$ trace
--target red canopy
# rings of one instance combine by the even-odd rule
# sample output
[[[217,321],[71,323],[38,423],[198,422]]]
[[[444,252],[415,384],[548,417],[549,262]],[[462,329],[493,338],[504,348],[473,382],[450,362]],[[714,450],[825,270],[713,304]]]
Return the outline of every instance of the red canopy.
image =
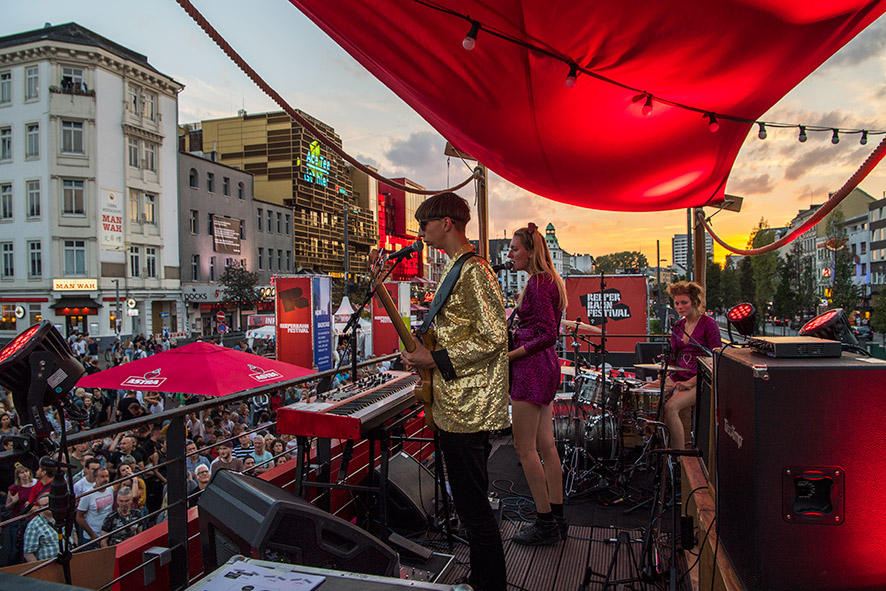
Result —
[[[642,102],[631,101],[638,93],[582,74],[573,88],[566,88],[567,63],[500,39],[491,30],[525,41],[625,85],[710,112],[754,120],[886,10],[885,0],[702,0],[578,2],[574,0],[442,0],[426,2],[403,0],[290,0],[296,6],[458,148],[474,156],[504,178],[545,198],[595,209],[641,211],[683,208],[721,200],[731,167],[752,124],[720,120],[720,131],[712,134],[702,114],[654,102],[650,116],[641,115]],[[472,52],[461,46],[471,24],[461,14],[483,25]],[[427,6],[444,7],[456,15]]]
[[[178,348],[92,374],[84,377],[77,383],[77,387],[92,388],[106,388],[222,396],[311,374],[313,370],[204,342],[196,342]]]

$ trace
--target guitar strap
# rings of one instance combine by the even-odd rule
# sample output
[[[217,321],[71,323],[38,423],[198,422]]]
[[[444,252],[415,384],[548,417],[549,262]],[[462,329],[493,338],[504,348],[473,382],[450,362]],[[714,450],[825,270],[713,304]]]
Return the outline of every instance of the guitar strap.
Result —
[[[445,278],[436,292],[428,312],[416,334],[420,336],[426,333],[429,329],[435,316],[448,298],[460,276],[461,271],[467,260],[474,256],[479,256],[473,251],[464,254],[456,260],[452,268]]]

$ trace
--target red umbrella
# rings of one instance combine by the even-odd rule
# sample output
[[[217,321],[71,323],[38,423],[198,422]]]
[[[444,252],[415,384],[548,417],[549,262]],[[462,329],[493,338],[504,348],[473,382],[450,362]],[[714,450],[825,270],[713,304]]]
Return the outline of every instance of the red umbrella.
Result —
[[[311,374],[313,370],[204,342],[196,342],[175,349],[85,376],[77,383],[78,387],[121,389],[222,396],[270,384],[286,381]]]

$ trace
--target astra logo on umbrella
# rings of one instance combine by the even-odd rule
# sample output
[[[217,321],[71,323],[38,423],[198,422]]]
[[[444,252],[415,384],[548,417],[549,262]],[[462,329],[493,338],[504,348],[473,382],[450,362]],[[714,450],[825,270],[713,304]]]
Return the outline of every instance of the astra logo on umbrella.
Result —
[[[251,364],[247,364],[247,365],[251,372],[250,377],[260,382],[283,377],[280,373],[274,370],[265,370]]]
[[[160,377],[161,370],[158,368],[147,373],[140,377],[138,376],[131,376],[122,382],[122,385],[127,386],[136,386],[140,387],[149,386],[160,386],[166,379],[166,377]]]

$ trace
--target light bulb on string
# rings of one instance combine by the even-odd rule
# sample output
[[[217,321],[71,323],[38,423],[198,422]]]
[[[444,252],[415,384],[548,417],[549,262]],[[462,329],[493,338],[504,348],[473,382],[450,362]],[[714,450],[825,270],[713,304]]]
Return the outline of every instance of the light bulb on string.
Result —
[[[578,65],[571,62],[569,72],[565,81],[566,87],[571,88],[575,86],[577,78],[578,72]]]
[[[766,129],[765,124],[764,122],[758,122],[759,127],[758,138],[764,141],[767,137],[767,133]]]
[[[840,141],[839,132],[840,131],[836,128],[833,129],[833,134],[831,139],[831,143],[837,145]]]
[[[799,132],[798,141],[802,143],[806,142],[808,138],[806,132],[806,127],[801,125],[800,127],[799,125]]]
[[[641,110],[641,112],[644,116],[648,116],[652,113],[653,109],[652,96],[647,93],[645,102]]]
[[[708,118],[709,124],[709,129],[711,133],[715,133],[719,130],[720,126],[714,113],[706,113],[702,116]]]
[[[864,131],[863,129],[860,141],[861,146],[862,145],[866,145],[868,141],[868,133],[865,129]]]
[[[481,24],[476,21],[471,21],[471,27],[469,31],[465,37],[462,43],[464,49],[469,51],[475,49],[477,36],[481,28]]]

